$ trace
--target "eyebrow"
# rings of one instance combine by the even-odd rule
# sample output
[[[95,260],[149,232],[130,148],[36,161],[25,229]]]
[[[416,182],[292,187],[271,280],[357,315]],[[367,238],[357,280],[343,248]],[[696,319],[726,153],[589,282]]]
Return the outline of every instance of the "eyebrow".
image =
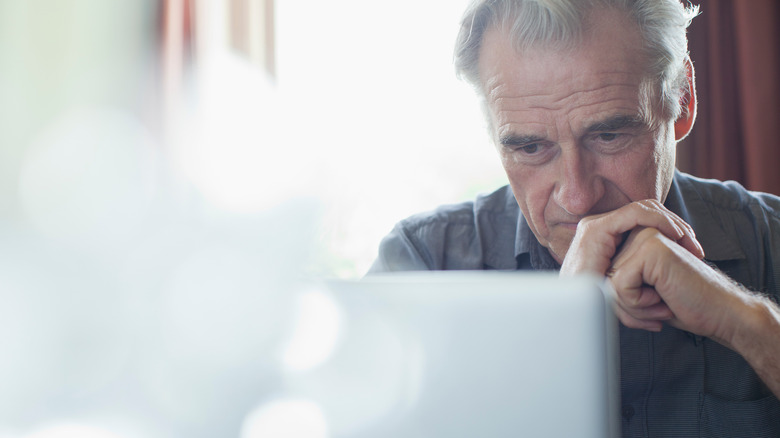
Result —
[[[513,135],[511,134],[500,137],[500,144],[507,146],[511,146],[526,145],[539,142],[545,141],[545,138],[539,136],[533,135]]]
[[[623,129],[633,129],[645,126],[645,123],[637,116],[619,115],[591,124],[586,130],[587,133],[610,131],[615,131]]]
[[[623,129],[634,129],[646,126],[642,119],[636,116],[622,115],[617,115],[594,123],[586,128],[586,133],[617,131]],[[536,135],[523,135],[510,134],[499,137],[500,144],[507,146],[518,146],[547,141],[546,138]]]

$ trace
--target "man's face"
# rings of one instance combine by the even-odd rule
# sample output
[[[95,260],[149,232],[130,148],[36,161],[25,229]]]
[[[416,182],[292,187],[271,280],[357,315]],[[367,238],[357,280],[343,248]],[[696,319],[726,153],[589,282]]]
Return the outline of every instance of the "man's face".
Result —
[[[583,43],[573,50],[560,52],[535,48],[518,53],[502,30],[494,27],[485,33],[479,61],[480,75],[492,122],[493,135],[517,202],[536,237],[561,264],[573,237],[579,220],[585,216],[611,211],[631,202],[646,199],[664,200],[673,178],[675,147],[673,121],[658,124],[653,130],[647,121],[640,118],[640,90],[643,62],[638,49],[642,45],[637,29],[618,12],[602,11],[589,21]]]

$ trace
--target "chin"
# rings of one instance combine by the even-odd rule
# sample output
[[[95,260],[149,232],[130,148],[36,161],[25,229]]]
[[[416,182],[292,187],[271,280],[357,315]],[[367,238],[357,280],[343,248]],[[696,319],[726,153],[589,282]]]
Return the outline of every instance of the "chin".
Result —
[[[556,245],[552,245],[547,248],[550,253],[555,260],[558,264],[562,264],[565,257],[568,251],[569,246],[568,243],[565,247],[561,248]]]

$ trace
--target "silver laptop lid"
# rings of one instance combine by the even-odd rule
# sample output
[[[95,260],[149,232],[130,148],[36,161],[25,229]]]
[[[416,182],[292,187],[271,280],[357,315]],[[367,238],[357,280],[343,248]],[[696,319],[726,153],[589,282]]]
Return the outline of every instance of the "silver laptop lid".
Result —
[[[339,338],[330,357],[315,368],[288,374],[286,385],[293,392],[316,402],[321,408],[331,437],[595,437],[618,437],[619,386],[617,356],[617,327],[602,280],[594,277],[559,278],[556,273],[460,272],[421,272],[372,276],[359,281],[332,281],[326,286],[340,316]]]

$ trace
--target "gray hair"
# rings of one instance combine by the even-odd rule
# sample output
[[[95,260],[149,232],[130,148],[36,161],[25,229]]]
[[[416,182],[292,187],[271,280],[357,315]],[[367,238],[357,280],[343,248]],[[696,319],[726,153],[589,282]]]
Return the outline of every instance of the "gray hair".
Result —
[[[678,0],[473,0],[463,17],[455,48],[454,61],[458,76],[474,86],[481,98],[485,98],[480,81],[478,64],[479,53],[485,31],[494,25],[507,30],[518,51],[534,46],[544,46],[561,49],[574,47],[581,39],[583,22],[589,11],[601,7],[622,10],[638,24],[643,41],[648,73],[640,92],[642,116],[652,123],[660,121],[653,115],[660,115],[663,120],[676,120],[685,108],[680,101],[688,86],[685,61],[688,57],[686,30],[692,20],[698,13],[698,7],[690,5],[686,7]]]

